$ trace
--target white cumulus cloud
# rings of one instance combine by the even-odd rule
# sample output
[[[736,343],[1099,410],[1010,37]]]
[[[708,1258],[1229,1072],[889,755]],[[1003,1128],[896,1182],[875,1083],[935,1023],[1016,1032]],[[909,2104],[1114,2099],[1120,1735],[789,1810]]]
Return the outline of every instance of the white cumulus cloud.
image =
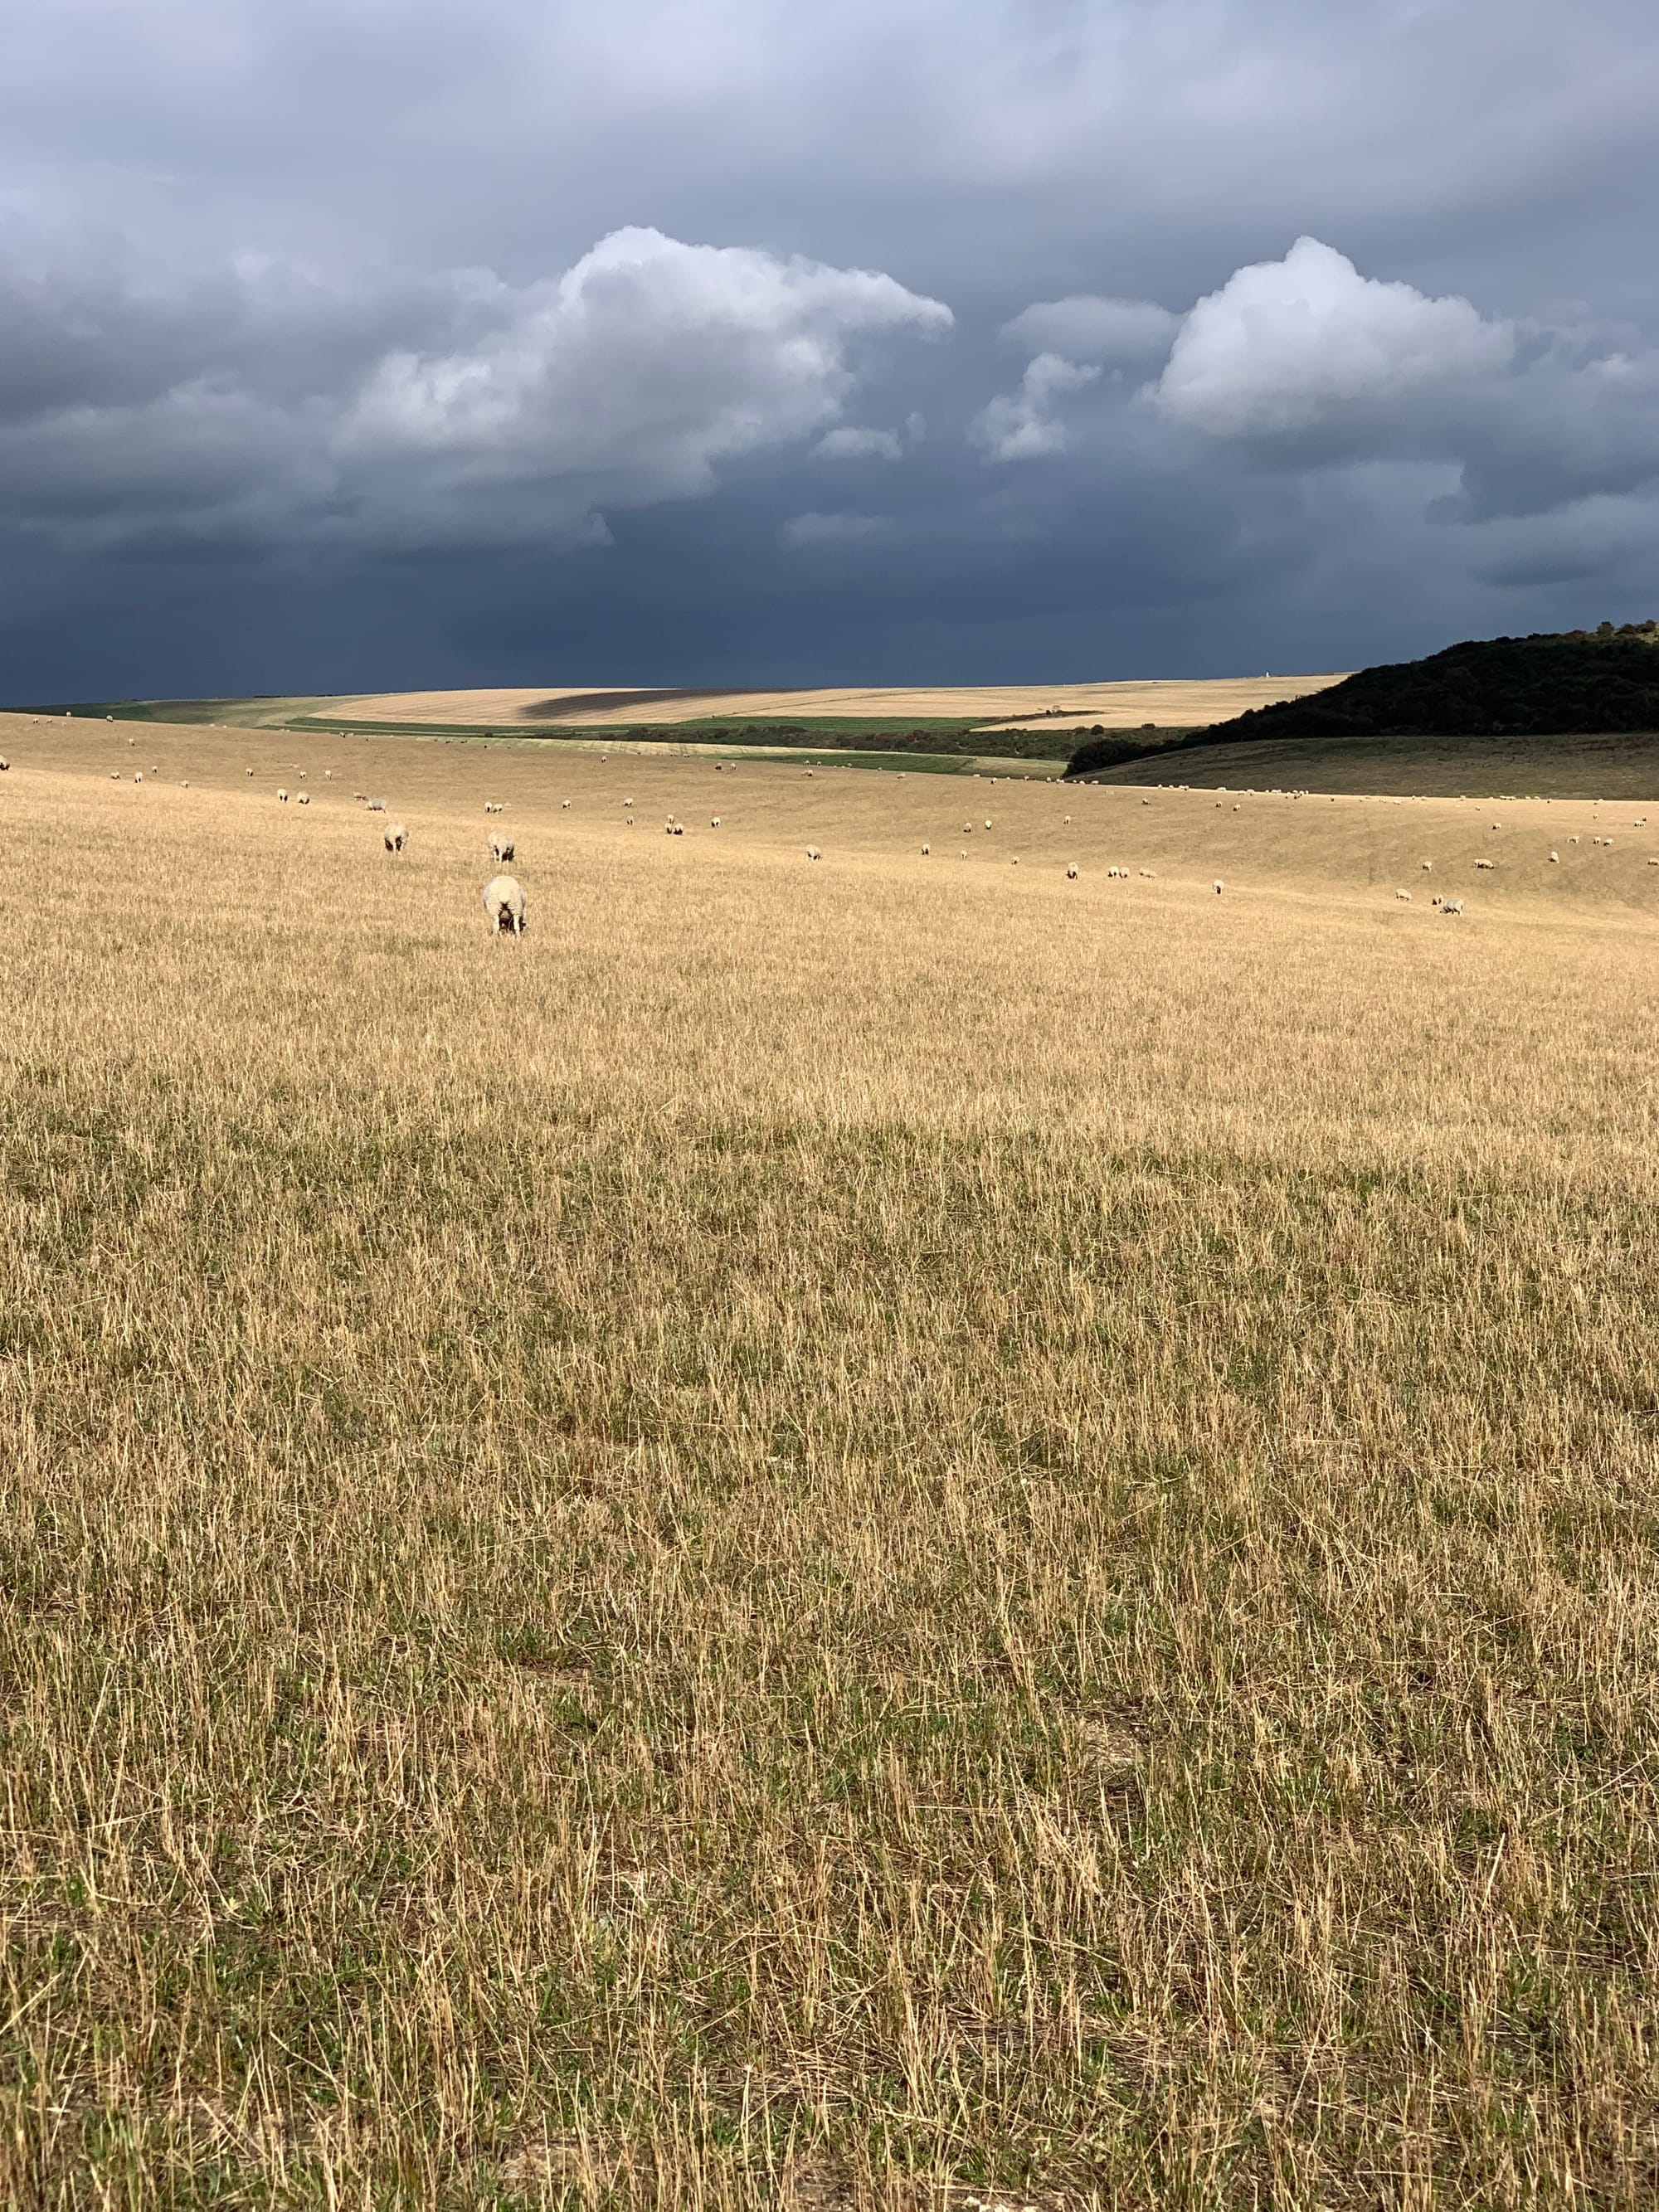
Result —
[[[882,274],[745,248],[686,244],[648,228],[611,233],[562,274],[514,286],[487,270],[457,270],[357,299],[264,261],[176,288],[114,260],[58,274],[0,265],[0,302],[12,301],[27,337],[0,368],[0,495],[15,522],[70,542],[110,544],[149,534],[216,537],[306,535],[370,544],[597,541],[596,509],[696,496],[713,489],[720,463],[780,448],[832,429],[880,346],[949,330],[951,311]]]
[[[1180,326],[1180,317],[1153,301],[1083,295],[1031,305],[1000,327],[1000,337],[1032,355],[1052,352],[1073,361],[1099,362],[1147,360],[1167,353]]]
[[[969,434],[991,461],[1004,462],[1042,458],[1063,451],[1069,442],[1069,432],[1053,410],[1057,402],[1097,380],[1100,368],[1079,364],[1045,352],[1029,362],[1017,392],[995,396],[972,421]]]
[[[895,463],[902,458],[902,445],[897,434],[891,431],[872,428],[845,426],[829,430],[811,449],[811,458],[820,459],[879,459]]]
[[[1380,428],[1420,411],[1425,398],[1455,392],[1506,369],[1515,356],[1517,336],[1510,325],[1485,319],[1466,298],[1429,296],[1407,283],[1364,278],[1346,256],[1314,239],[1303,236],[1281,261],[1244,266],[1188,314],[1151,397],[1165,421],[1218,438],[1296,444],[1336,452],[1374,448]]]

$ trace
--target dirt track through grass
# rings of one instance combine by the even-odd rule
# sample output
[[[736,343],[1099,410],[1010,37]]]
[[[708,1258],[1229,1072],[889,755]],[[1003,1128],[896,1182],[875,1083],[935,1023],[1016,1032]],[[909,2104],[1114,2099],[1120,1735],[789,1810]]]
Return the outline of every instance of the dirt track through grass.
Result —
[[[1588,808],[1518,817],[378,749],[410,853],[394,862],[312,742],[261,756],[253,785],[201,732],[155,739],[167,780],[138,788],[123,732],[24,744],[2,787],[0,2194],[23,2204],[1639,2205],[1659,2186],[1654,1114],[1657,950],[1640,833]],[[1510,840],[1468,927],[1392,900],[1396,865],[1431,836],[1437,872]],[[532,912],[521,945],[485,940],[483,801],[503,790]],[[966,863],[915,851],[919,812],[975,805]],[[302,815],[266,787],[298,763],[316,796]],[[1570,821],[1585,842],[1549,870],[1533,848]],[[1102,878],[1132,836],[1161,872]]]

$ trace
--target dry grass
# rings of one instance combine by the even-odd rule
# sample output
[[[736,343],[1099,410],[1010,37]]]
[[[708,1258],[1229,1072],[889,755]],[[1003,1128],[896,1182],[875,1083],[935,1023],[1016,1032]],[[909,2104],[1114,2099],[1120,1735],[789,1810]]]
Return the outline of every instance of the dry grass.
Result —
[[[561,723],[596,727],[672,723],[712,717],[864,717],[890,720],[951,717],[980,718],[997,726],[1073,729],[1079,722],[1130,729],[1148,722],[1187,726],[1205,725],[1280,699],[1303,696],[1342,680],[1340,675],[1018,686],[922,687],[755,690],[644,697],[626,706],[559,710]],[[320,703],[317,709],[362,721],[501,727],[547,719],[549,698],[576,698],[579,689],[561,691],[516,690],[413,692],[370,696]],[[1061,719],[1050,722],[1047,709],[1061,708]]]
[[[0,2198],[23,2207],[190,2205],[1641,2207],[1659,2190],[1655,1036],[1659,968],[1640,831],[1584,808],[1496,811],[1138,793],[372,747],[411,851],[384,856],[344,744],[198,732],[125,732],[5,726],[0,1373],[3,1832]],[[504,797],[532,905],[522,945],[484,939],[485,797]],[[1431,842],[1438,880],[1509,841],[1462,925],[1392,902],[1390,876]],[[312,807],[274,803],[304,764]]]

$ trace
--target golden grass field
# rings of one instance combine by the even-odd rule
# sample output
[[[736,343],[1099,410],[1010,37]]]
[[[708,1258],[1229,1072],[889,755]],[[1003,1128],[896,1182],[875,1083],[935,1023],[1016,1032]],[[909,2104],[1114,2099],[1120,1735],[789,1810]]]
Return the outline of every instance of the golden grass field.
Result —
[[[1110,728],[1133,728],[1148,722],[1184,726],[1206,725],[1278,700],[1304,696],[1342,680],[1338,675],[1202,680],[1164,680],[1036,686],[921,687],[760,690],[628,695],[632,703],[584,708],[578,702],[585,696],[608,696],[590,688],[387,693],[307,702],[313,711],[368,724],[422,722],[505,729],[554,717],[562,725],[592,728],[665,724],[708,718],[866,717],[887,720],[955,717],[981,720],[989,726],[1073,728],[1097,722]],[[1063,710],[1051,723],[1049,708]]]
[[[1659,806],[1421,803],[1094,788],[168,728],[0,719],[3,1206],[0,2202],[21,2207],[316,2206],[1424,2208],[1647,2207],[1659,2193]],[[531,908],[522,942],[484,934],[485,799],[501,800]],[[351,792],[382,792],[412,840],[394,860]]]

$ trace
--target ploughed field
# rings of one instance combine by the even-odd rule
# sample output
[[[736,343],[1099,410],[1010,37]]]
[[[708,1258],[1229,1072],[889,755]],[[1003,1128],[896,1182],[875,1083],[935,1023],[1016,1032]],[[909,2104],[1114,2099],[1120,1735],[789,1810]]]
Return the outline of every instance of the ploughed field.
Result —
[[[1659,1451],[1655,1022],[1659,994],[1659,805],[1383,800],[1059,786],[161,727],[0,719],[2,1117],[0,2202],[73,2204],[1643,2206],[1659,2186]],[[529,933],[491,942],[480,902],[492,830],[514,837]],[[393,858],[353,791],[383,794],[410,843]]]

